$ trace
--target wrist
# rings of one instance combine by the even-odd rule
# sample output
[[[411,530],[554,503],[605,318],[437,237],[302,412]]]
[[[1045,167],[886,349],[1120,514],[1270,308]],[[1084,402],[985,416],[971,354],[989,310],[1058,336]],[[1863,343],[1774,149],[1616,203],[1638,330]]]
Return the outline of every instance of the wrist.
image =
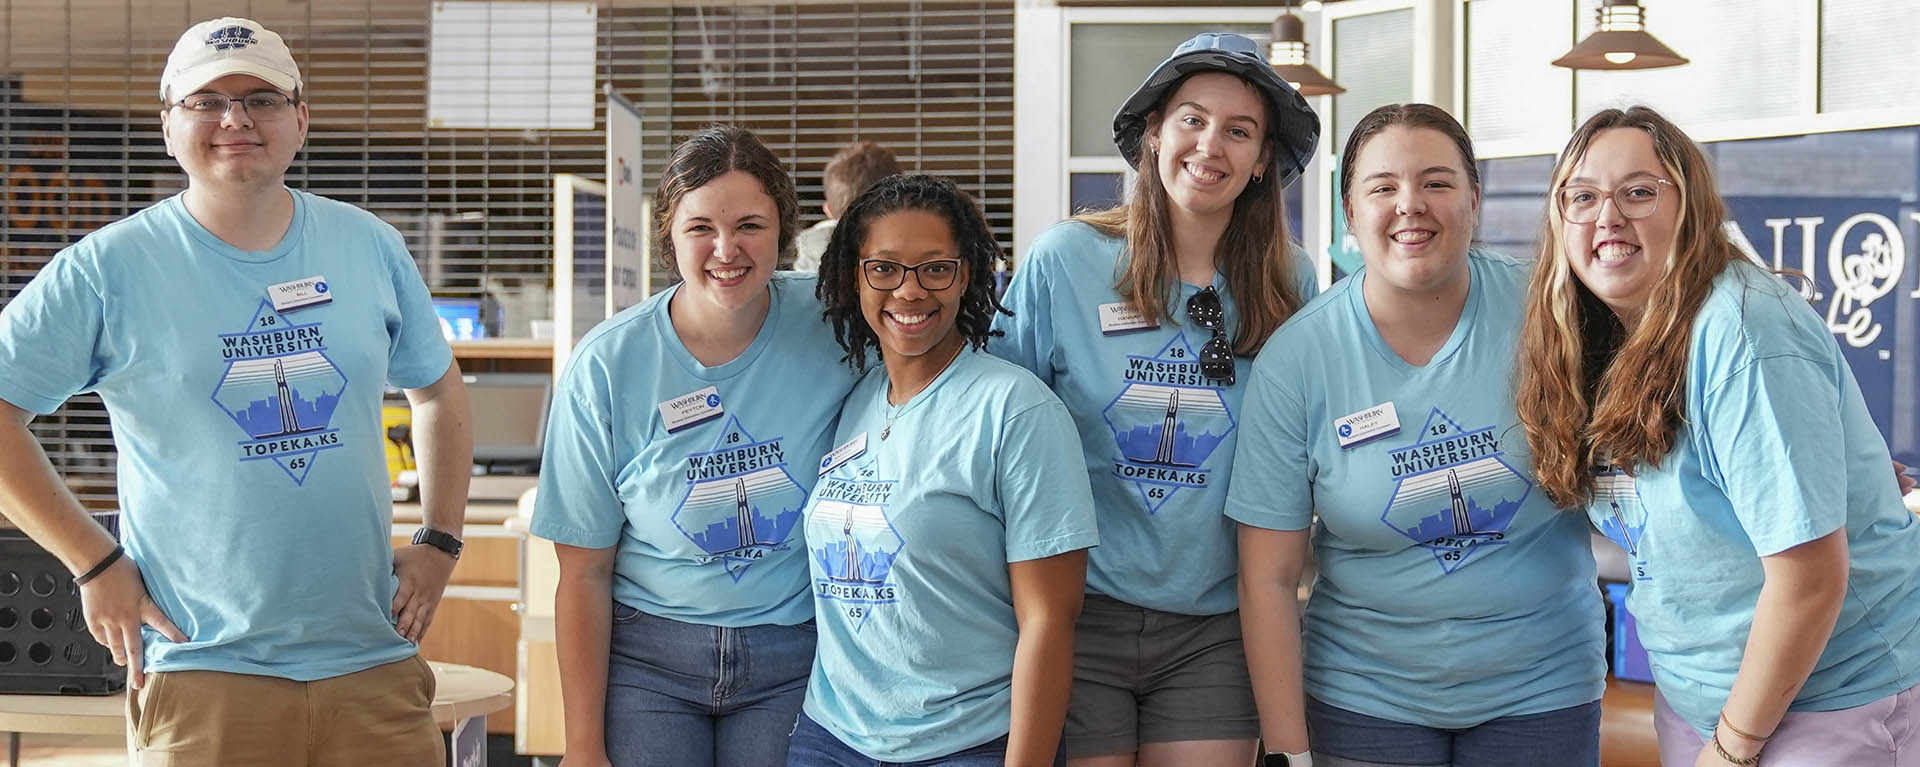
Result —
[[[463,541],[457,535],[429,527],[424,526],[415,533],[412,539],[413,545],[425,545],[437,550],[456,561],[460,558],[464,545]]]
[[[1727,728],[1716,725],[1709,745],[1722,760],[1731,764],[1742,765],[1756,765],[1762,748],[1764,744],[1733,735]]]

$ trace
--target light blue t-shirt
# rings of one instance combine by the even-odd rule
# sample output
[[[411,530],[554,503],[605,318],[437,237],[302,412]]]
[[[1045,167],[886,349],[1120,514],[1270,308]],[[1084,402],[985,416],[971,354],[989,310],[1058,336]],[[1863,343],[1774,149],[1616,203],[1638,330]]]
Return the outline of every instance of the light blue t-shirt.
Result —
[[[566,366],[553,401],[531,533],[559,543],[586,548],[617,547],[612,596],[621,603],[654,615],[687,622],[732,627],[765,624],[794,625],[812,618],[806,564],[797,527],[843,398],[856,380],[823,318],[812,275],[779,272],[770,280],[772,307],[757,336],[737,358],[717,366],[704,366],[679,342],[667,310],[678,284],[603,322],[583,337]]]
[[[1010,732],[1013,664],[1018,633],[1008,564],[1084,549],[1098,544],[1091,498],[1070,419],[1057,398],[1023,369],[968,347],[924,390],[896,409],[886,403],[889,378],[884,365],[873,368],[848,397],[836,434],[836,448],[806,510],[806,535],[819,633],[815,664],[804,705],[805,712],[844,743],[876,761],[913,762],[947,755],[1005,736]]]
[[[214,670],[311,681],[411,657],[416,649],[392,629],[390,610],[394,588],[390,501],[380,409],[385,384],[414,389],[436,382],[452,362],[424,285],[399,233],[361,209],[291,189],[292,222],[281,243],[269,251],[245,252],[218,239],[190,216],[178,194],[94,233],[61,252],[0,314],[0,399],[44,415],[77,393],[97,392],[109,411],[116,446],[122,541],[157,605],[190,639],[177,644],[146,628],[144,658],[148,671]],[[286,286],[293,303],[276,303],[271,286]]]
[[[1504,256],[1473,251],[1468,256],[1471,285],[1461,317],[1448,340],[1425,366],[1409,365],[1383,341],[1363,300],[1364,268],[1313,301],[1277,332],[1253,367],[1239,460],[1227,506],[1227,516],[1251,526],[1279,530],[1313,529],[1312,550],[1318,573],[1306,612],[1303,652],[1307,693],[1326,704],[1393,721],[1437,728],[1465,728],[1499,717],[1545,712],[1595,702],[1603,689],[1603,615],[1587,528],[1577,512],[1557,510],[1534,483],[1526,439],[1515,412],[1511,384],[1528,268]]]
[[[1102,545],[1089,554],[1088,592],[1155,610],[1192,615],[1216,615],[1236,610],[1237,545],[1233,525],[1221,514],[1240,430],[1241,400],[1253,359],[1237,357],[1235,385],[1202,376],[1197,356],[1212,332],[1188,321],[1185,302],[1202,288],[1183,283],[1172,305],[1173,323],[1161,317],[1152,329],[1118,330],[1109,317],[1126,304],[1113,287],[1125,246],[1124,239],[1104,236],[1082,222],[1066,222],[1050,229],[1035,240],[1003,299],[1014,315],[996,317],[995,328],[1006,334],[989,341],[993,353],[1027,368],[1053,389],[1073,415],[1099,514]],[[1295,265],[1302,301],[1316,294],[1312,264],[1296,250]],[[1229,338],[1237,326],[1238,312],[1221,276],[1212,285],[1222,296]]]
[[[1761,559],[1845,528],[1850,564],[1848,587],[1833,634],[1789,711],[1826,711],[1854,707],[1898,693],[1920,682],[1920,526],[1902,504],[1883,439],[1872,421],[1857,384],[1825,322],[1790,286],[1742,261],[1721,272],[1693,322],[1685,383],[1687,416],[1660,467],[1638,466],[1633,475],[1602,469],[1588,510],[1593,524],[1629,551],[1632,579],[1628,602],[1663,698],[1704,735],[1712,729],[1740,666],[1764,576]]]

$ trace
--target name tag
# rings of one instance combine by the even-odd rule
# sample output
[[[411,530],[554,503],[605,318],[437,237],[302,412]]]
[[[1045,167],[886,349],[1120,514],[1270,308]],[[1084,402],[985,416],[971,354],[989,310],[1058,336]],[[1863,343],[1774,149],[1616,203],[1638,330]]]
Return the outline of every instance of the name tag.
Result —
[[[1374,439],[1391,435],[1399,431],[1399,424],[1394,404],[1388,401],[1337,419],[1333,423],[1340,447],[1346,449]]]
[[[285,312],[331,303],[332,294],[324,276],[315,276],[268,286],[266,292],[274,311]]]
[[[823,476],[834,469],[863,454],[867,447],[868,436],[866,432],[862,432],[858,436],[835,448],[821,460],[819,475]]]
[[[1158,323],[1153,318],[1142,315],[1124,302],[1117,302],[1098,305],[1098,317],[1102,334],[1110,335],[1158,328]]]
[[[718,418],[724,411],[717,388],[712,386],[662,402],[658,407],[668,434]]]

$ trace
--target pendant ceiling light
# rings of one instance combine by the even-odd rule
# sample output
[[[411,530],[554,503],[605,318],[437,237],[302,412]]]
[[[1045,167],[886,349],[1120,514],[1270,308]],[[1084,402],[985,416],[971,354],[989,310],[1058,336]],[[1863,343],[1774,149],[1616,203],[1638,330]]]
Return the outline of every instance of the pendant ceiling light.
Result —
[[[1649,69],[1681,65],[1688,62],[1645,30],[1643,9],[1636,0],[1603,0],[1597,12],[1597,27],[1595,31],[1552,64],[1573,69],[1605,70]]]
[[[1309,62],[1307,45],[1304,40],[1304,22],[1289,11],[1278,17],[1272,25],[1272,41],[1270,45],[1269,62],[1276,72],[1304,96],[1316,96],[1342,93],[1346,90],[1324,75]]]

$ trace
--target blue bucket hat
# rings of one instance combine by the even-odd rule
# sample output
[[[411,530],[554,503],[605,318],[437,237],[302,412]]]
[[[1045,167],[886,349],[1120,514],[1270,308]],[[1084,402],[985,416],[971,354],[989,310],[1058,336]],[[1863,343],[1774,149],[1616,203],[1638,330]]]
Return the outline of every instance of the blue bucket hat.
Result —
[[[1259,45],[1247,37],[1226,33],[1203,33],[1180,44],[1168,59],[1158,65],[1135,92],[1121,106],[1113,119],[1114,143],[1131,166],[1137,164],[1147,119],[1183,77],[1200,72],[1219,71],[1240,76],[1265,95],[1278,121],[1268,129],[1280,175],[1276,182],[1283,187],[1301,175],[1316,150],[1320,127],[1319,120],[1302,95],[1277,74],[1261,56]]]

